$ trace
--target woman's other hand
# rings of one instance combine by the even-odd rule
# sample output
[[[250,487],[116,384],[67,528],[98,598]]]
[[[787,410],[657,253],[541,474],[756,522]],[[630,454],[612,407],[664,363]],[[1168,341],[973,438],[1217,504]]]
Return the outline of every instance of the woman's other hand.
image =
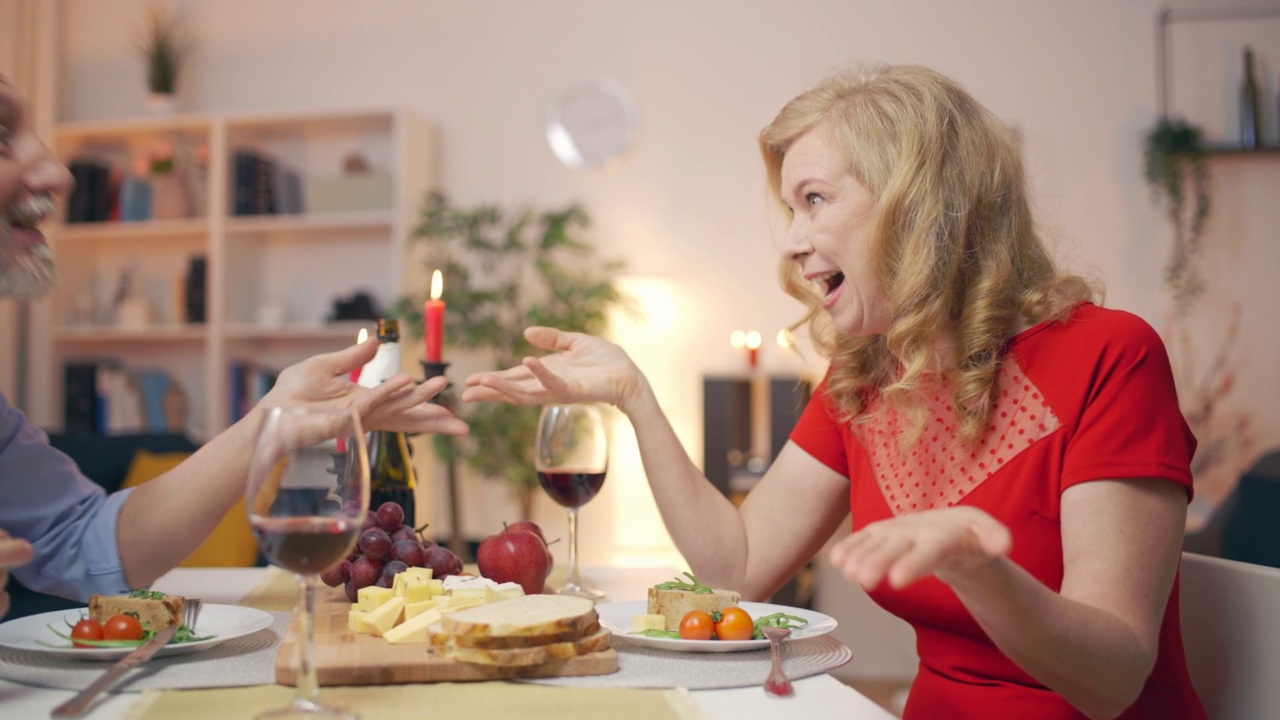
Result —
[[[836,544],[830,552],[830,561],[848,578],[870,591],[886,579],[892,588],[899,589],[932,575],[945,582],[981,567],[994,559],[1007,555],[1013,543],[1008,528],[984,511],[970,507],[953,507],[905,515],[873,523]]]
[[[524,358],[522,365],[505,370],[475,373],[468,377],[461,397],[464,402],[499,401],[522,405],[561,403],[601,402],[615,405],[624,411],[639,397],[645,385],[643,376],[627,354],[616,344],[588,334],[565,332],[550,327],[532,327],[525,330],[525,337],[534,346],[552,353],[541,358]]]
[[[397,374],[373,388],[363,388],[350,380],[350,373],[371,360],[376,353],[378,344],[374,339],[334,352],[313,356],[285,369],[261,404],[267,406],[312,405],[322,407],[353,407],[359,414],[365,430],[381,429],[414,433],[426,432],[438,434],[461,435],[468,433],[469,427],[445,407],[428,402],[448,385],[448,378],[436,377],[417,385],[408,374]]]
[[[11,538],[5,530],[0,530],[0,618],[4,617],[8,612],[10,604],[10,597],[4,589],[8,580],[8,569],[25,565],[32,559],[34,552],[30,543],[25,540]]]

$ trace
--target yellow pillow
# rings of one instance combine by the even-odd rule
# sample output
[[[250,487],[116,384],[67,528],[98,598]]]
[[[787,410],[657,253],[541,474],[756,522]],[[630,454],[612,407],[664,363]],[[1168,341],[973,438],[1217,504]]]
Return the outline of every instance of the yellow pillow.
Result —
[[[180,565],[184,567],[252,567],[257,563],[258,547],[247,518],[244,500],[242,498],[222,519],[207,539]],[[127,472],[122,488],[136,487],[170,470],[191,455],[184,452],[152,453],[144,449],[138,449]]]

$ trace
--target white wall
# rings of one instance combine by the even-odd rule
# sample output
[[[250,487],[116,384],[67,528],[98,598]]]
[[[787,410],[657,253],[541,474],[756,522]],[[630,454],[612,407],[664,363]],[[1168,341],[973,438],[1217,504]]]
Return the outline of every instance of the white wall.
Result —
[[[191,0],[183,3],[199,47],[181,82],[181,102],[188,111],[245,111],[409,104],[440,128],[442,187],[462,203],[491,200],[553,204],[582,199],[594,216],[597,240],[607,253],[627,258],[632,272],[680,288],[682,353],[662,392],[679,410],[676,423],[695,458],[700,455],[699,376],[740,367],[726,339],[734,328],[759,328],[767,339],[795,318],[798,307],[776,288],[774,239],[766,217],[765,189],[754,138],[785,101],[835,67],[864,60],[924,63],[952,75],[1021,132],[1044,220],[1070,266],[1098,276],[1109,288],[1107,304],[1132,310],[1159,326],[1167,305],[1160,274],[1169,233],[1141,178],[1141,137],[1155,117],[1154,17],[1160,0],[1009,0],[857,2],[846,0],[792,0],[601,2],[590,0],[459,2],[392,0]],[[1231,303],[1244,303],[1244,330],[1232,413],[1251,415],[1257,451],[1276,443],[1280,421],[1267,398],[1280,397],[1279,336],[1264,317],[1276,303],[1279,157],[1215,162],[1218,196],[1206,254],[1212,288],[1197,316],[1202,350],[1214,344]],[[145,105],[142,68],[132,49],[144,0],[64,0],[62,117],[77,120],[139,115]],[[642,146],[626,164],[611,174],[567,170],[556,163],[542,137],[543,112],[551,98],[571,83],[598,75],[612,76],[633,90],[645,115]],[[1265,101],[1273,124],[1280,24],[1263,32]],[[765,347],[764,367],[780,367],[776,348]],[[583,529],[591,538],[593,506],[583,510]],[[589,562],[603,552],[588,541],[583,552]]]

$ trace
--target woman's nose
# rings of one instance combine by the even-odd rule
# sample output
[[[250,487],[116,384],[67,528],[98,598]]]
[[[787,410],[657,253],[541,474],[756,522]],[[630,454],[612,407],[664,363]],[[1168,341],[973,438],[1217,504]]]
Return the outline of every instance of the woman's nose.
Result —
[[[795,261],[803,258],[812,252],[812,247],[809,241],[807,229],[799,222],[793,220],[789,226],[782,248],[782,252],[785,258]]]

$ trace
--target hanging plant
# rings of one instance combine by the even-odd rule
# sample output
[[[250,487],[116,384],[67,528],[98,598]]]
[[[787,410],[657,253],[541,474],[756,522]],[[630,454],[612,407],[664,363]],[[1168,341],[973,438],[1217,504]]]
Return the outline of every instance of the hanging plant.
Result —
[[[1165,281],[1172,294],[1178,316],[1185,316],[1204,288],[1197,262],[1203,229],[1210,211],[1209,180],[1206,149],[1200,129],[1180,119],[1162,118],[1146,136],[1144,159],[1144,175],[1160,203],[1164,204],[1167,217],[1173,228],[1173,246],[1165,268]]]

